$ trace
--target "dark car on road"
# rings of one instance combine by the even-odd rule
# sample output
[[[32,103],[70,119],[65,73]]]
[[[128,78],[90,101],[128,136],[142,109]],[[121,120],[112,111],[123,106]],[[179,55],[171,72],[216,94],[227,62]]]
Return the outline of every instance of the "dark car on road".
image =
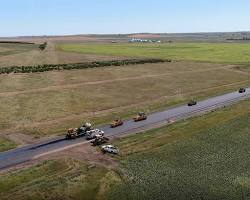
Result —
[[[239,91],[239,93],[245,93],[246,91],[246,89],[244,88],[240,88]]]
[[[188,106],[193,106],[197,104],[198,103],[194,100],[191,100],[188,104]]]

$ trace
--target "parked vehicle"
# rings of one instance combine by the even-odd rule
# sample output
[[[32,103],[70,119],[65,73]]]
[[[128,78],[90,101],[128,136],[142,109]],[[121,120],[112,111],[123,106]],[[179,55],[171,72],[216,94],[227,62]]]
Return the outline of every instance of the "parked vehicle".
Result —
[[[92,125],[89,123],[87,123],[82,126],[83,127],[77,128],[72,128],[68,129],[66,136],[66,139],[74,139],[78,137],[80,137],[86,135],[87,132],[91,130],[92,130]]]
[[[123,125],[123,121],[120,119],[115,119],[110,125],[111,128],[116,128],[114,127],[122,126]]]
[[[133,118],[135,122],[142,121],[147,119],[147,115],[143,112],[139,112],[137,116]]]
[[[244,88],[240,88],[239,91],[239,93],[245,93],[246,91],[246,89]]]
[[[188,106],[193,106],[197,104],[198,103],[194,100],[191,100],[188,104]]]
[[[101,137],[105,136],[104,135],[104,131],[97,129],[92,129],[94,130],[87,131],[86,135],[87,135],[86,139],[89,140]]]
[[[105,153],[107,152],[113,154],[118,154],[119,153],[119,149],[116,147],[112,145],[103,145],[101,148],[102,152]]]
[[[93,146],[97,146],[107,143],[109,140],[109,138],[105,137],[101,136],[103,137],[97,137],[93,140],[91,141],[92,145]]]

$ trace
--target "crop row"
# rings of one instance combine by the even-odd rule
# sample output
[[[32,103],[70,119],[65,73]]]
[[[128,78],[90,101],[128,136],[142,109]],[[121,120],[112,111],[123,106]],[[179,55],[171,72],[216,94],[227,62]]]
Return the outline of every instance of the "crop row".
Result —
[[[25,66],[19,66],[1,67],[0,70],[0,74],[21,73],[31,73],[42,72],[58,70],[62,70],[83,69],[100,67],[117,66],[134,65],[139,64],[154,63],[171,62],[171,60],[155,59],[132,59],[128,60],[124,60],[104,61],[86,62],[82,63],[62,64],[47,64],[43,65]]]

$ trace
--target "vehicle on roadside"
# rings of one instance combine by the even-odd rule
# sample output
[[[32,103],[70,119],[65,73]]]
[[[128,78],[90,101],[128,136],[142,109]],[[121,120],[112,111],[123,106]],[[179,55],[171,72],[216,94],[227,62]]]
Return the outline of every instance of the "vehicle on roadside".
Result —
[[[89,140],[101,137],[105,136],[104,135],[104,131],[97,129],[93,129],[89,131],[87,131],[86,135],[86,139]]]
[[[192,100],[188,102],[188,106],[192,106],[197,105],[197,101],[193,100]]]
[[[147,115],[143,112],[139,112],[137,116],[133,118],[135,122],[142,121],[147,119]]]
[[[92,130],[92,127],[91,123],[85,123],[82,127],[78,128],[72,128],[68,129],[66,136],[66,139],[74,139],[78,137],[80,137],[86,135],[87,132]]]
[[[91,142],[93,147],[94,146],[98,146],[104,144],[106,144],[109,140],[109,138],[103,136],[101,137],[97,137],[93,140]]]
[[[110,125],[111,128],[116,128],[114,127],[122,126],[123,125],[123,121],[120,119],[115,119]]]
[[[119,149],[116,147],[112,145],[103,145],[101,148],[102,152],[104,153],[108,152],[106,153],[117,154],[119,153]]]
[[[246,91],[246,89],[244,88],[240,88],[239,91],[239,93],[245,93]]]

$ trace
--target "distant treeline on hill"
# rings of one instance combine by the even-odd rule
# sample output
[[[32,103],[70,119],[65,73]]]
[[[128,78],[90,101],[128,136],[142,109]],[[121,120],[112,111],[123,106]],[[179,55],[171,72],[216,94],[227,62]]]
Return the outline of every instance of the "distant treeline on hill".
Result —
[[[103,67],[116,66],[135,65],[139,64],[156,63],[171,62],[171,60],[157,59],[131,59],[127,60],[123,60],[105,61],[85,62],[83,63],[61,64],[47,64],[43,65],[27,66],[19,66],[1,67],[0,70],[0,74],[21,73],[31,73],[42,72],[58,70],[64,70],[83,69],[92,68]]]
[[[243,41],[248,40],[250,40],[250,37],[244,37],[242,38],[229,38],[226,40],[233,40],[234,42],[234,40],[238,41],[242,41],[243,39]]]
[[[36,44],[31,42],[27,42],[13,41],[0,41],[0,43],[9,44]]]

